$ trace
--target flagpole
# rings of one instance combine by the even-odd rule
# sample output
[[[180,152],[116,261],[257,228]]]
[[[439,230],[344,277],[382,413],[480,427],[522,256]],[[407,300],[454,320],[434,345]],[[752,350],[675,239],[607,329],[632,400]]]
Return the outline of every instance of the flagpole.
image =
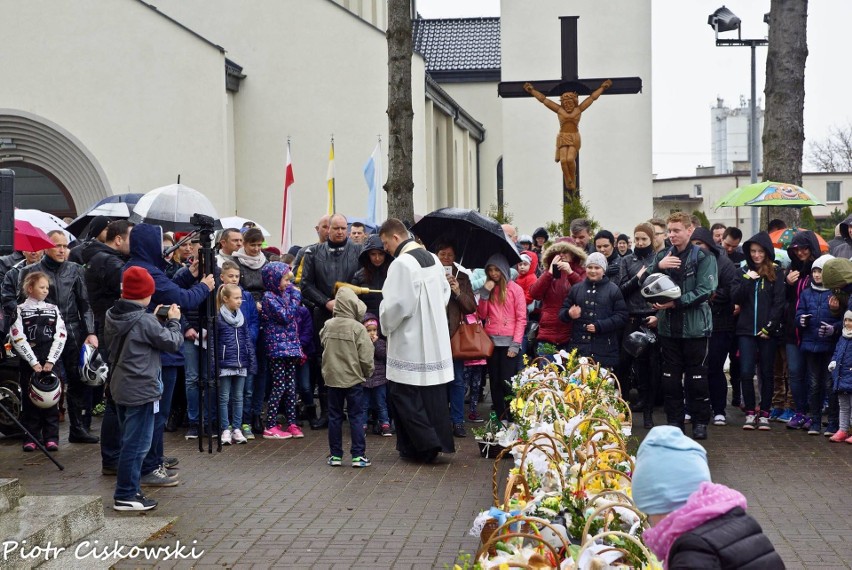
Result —
[[[291,137],[287,136],[287,149],[285,169],[284,188],[282,222],[282,250],[288,250],[292,243],[292,207],[290,191],[292,185],[295,181],[293,171],[291,153]]]
[[[383,209],[382,207],[383,189],[382,184],[383,178],[382,163],[381,159],[382,155],[381,136],[380,133],[377,137],[377,143],[378,151],[377,155],[379,158],[379,165],[376,176],[377,176],[376,184],[377,188],[376,195],[376,203],[375,210],[377,223],[384,221]]]

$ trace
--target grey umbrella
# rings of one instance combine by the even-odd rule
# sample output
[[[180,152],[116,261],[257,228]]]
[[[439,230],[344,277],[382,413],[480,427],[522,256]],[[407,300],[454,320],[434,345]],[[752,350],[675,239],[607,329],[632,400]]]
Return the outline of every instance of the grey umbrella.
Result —
[[[68,224],[67,230],[80,238],[85,237],[88,226],[93,219],[97,216],[105,216],[113,220],[126,219],[131,215],[133,207],[144,194],[138,193],[129,193],[110,196],[99,201],[95,205]]]

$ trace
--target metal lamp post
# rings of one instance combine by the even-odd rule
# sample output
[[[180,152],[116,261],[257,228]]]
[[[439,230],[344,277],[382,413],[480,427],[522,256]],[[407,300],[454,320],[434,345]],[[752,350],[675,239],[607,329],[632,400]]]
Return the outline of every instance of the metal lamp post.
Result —
[[[723,5],[708,17],[708,24],[714,29],[716,36],[716,46],[726,47],[745,46],[751,48],[751,87],[750,110],[749,141],[750,177],[751,183],[756,183],[758,171],[757,164],[757,146],[758,134],[756,102],[756,47],[768,45],[768,40],[764,38],[758,39],[741,39],[741,19]],[[752,221],[752,236],[759,231],[759,217],[757,207],[751,207]],[[737,30],[737,38],[719,38],[719,33]],[[766,16],[763,20],[768,23]]]

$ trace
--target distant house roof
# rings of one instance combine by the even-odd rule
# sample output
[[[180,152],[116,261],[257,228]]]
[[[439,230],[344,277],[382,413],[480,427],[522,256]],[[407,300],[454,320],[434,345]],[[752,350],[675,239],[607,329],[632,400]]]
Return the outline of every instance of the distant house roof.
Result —
[[[485,18],[435,19],[414,19],[413,24],[413,48],[425,58],[427,72],[438,82],[499,81],[501,62],[500,21],[498,17]]]

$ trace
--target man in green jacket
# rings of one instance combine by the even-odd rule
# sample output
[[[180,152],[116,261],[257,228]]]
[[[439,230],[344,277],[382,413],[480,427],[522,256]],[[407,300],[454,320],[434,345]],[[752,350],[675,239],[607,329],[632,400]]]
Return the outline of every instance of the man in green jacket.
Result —
[[[676,300],[653,305],[657,312],[656,320],[661,346],[662,387],[664,395],[664,406],[668,424],[684,429],[685,413],[684,398],[688,399],[690,413],[692,417],[694,439],[706,439],[711,413],[707,372],[707,359],[709,339],[712,331],[712,316],[708,301],[717,285],[717,267],[715,257],[706,253],[689,241],[693,228],[688,214],[677,212],[668,217],[667,224],[668,236],[673,246],[660,252],[645,274],[664,273],[681,289],[681,297]]]

